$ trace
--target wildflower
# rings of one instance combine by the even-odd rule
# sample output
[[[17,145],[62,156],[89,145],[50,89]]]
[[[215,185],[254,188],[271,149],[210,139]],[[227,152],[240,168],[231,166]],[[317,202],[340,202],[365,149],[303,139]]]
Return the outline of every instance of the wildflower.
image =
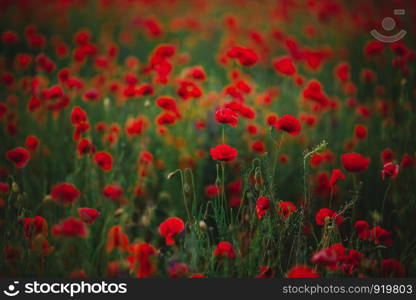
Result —
[[[160,224],[159,229],[159,231],[160,235],[164,237],[167,245],[171,245],[175,244],[175,240],[172,238],[176,235],[180,233],[185,230],[185,225],[182,219],[175,217],[171,217],[166,220]]]
[[[217,246],[213,254],[217,257],[221,257],[221,256],[229,258],[235,258],[235,254],[234,249],[232,244],[226,241],[221,241]]]
[[[317,252],[312,256],[311,261],[315,264],[317,264],[327,266],[331,266],[335,265],[338,261],[338,257],[337,253],[333,248],[329,247],[330,248],[324,248]]]
[[[6,158],[13,163],[16,168],[22,168],[26,166],[29,161],[31,157],[30,153],[24,148],[22,147],[18,147],[8,151],[6,154]]]
[[[85,237],[87,234],[87,230],[84,224],[81,220],[74,218],[70,217],[62,221],[58,224],[52,227],[52,231],[53,235],[59,236],[70,237]]]
[[[113,161],[112,157],[109,153],[104,151],[99,151],[101,152],[98,152],[94,155],[93,160],[96,164],[100,166],[102,170],[106,172],[111,170],[112,168],[112,161]]]
[[[71,121],[73,125],[79,125],[79,124],[87,122],[87,115],[85,111],[81,108],[79,106],[75,106],[72,110],[70,115]]]
[[[115,225],[109,229],[108,233],[106,249],[106,252],[109,253],[116,249],[127,251],[129,242],[128,236],[124,233],[123,229],[119,225]]]
[[[221,188],[214,184],[212,185],[210,185],[205,188],[205,194],[209,197],[214,197],[219,195],[221,191]]]
[[[86,138],[82,138],[78,143],[77,148],[78,155],[81,156],[86,154],[91,153],[95,151],[95,148],[90,139]]]
[[[28,136],[25,141],[25,146],[29,151],[34,152],[36,151],[40,143],[39,139],[35,136]]]
[[[299,134],[301,130],[301,125],[298,119],[290,115],[284,115],[284,116],[277,120],[274,124],[274,125],[277,130],[281,130],[285,131],[291,135],[295,136]]]
[[[81,220],[85,223],[85,224],[90,225],[95,222],[95,221],[98,217],[101,214],[96,209],[92,208],[78,208],[77,210]]]
[[[368,240],[370,236],[370,228],[368,222],[367,222],[363,220],[358,220],[357,222],[356,220],[354,227],[358,234],[358,237],[363,240]]]
[[[370,162],[370,158],[364,157],[363,155],[356,153],[348,153],[346,154],[342,154],[341,157],[342,164],[345,170],[349,171],[350,172],[361,172],[366,170],[367,169]]]
[[[230,146],[225,144],[221,144],[223,145],[218,145],[214,148],[210,148],[210,153],[212,157],[212,159],[217,160],[228,162],[232,161],[237,157],[238,153],[238,151]]]
[[[392,162],[395,158],[395,154],[390,148],[386,148],[382,153],[381,155],[381,159],[384,165],[385,164],[389,162]]]
[[[233,127],[237,126],[238,122],[238,114],[234,111],[228,108],[223,108],[216,111],[215,116],[216,121],[220,123],[227,124],[231,125]]]
[[[395,178],[398,176],[399,170],[399,166],[398,164],[394,164],[391,162],[387,162],[389,163],[384,164],[383,169],[381,173],[381,176],[383,180],[387,177],[391,178]]]
[[[315,217],[316,224],[320,226],[324,226],[326,222],[332,219],[336,222],[334,223],[339,226],[340,225],[343,223],[343,219],[341,215],[338,214],[332,210],[327,208],[321,208],[317,213]]]
[[[71,204],[76,201],[79,197],[80,196],[80,192],[73,184],[67,183],[62,183],[56,185],[52,187],[51,192],[51,196],[52,200],[59,202],[63,204]]]
[[[135,270],[138,278],[147,278],[151,276],[157,272],[156,263],[151,258],[157,255],[157,251],[151,244],[145,243],[136,243],[131,245],[129,250],[131,254],[128,258],[130,265],[130,269]]]
[[[389,231],[384,229],[379,226],[376,226],[370,230],[370,240],[374,242],[376,245],[381,244],[386,246],[390,246],[393,244],[392,233]]]
[[[285,219],[285,218],[289,217],[292,213],[296,211],[296,207],[292,202],[286,201],[280,201],[278,205],[278,215]]]
[[[25,238],[29,239],[30,240],[34,237],[40,234],[44,235],[48,235],[48,225],[46,221],[43,217],[39,216],[36,216],[32,218],[27,217],[23,219],[24,233]]]
[[[295,74],[296,74],[296,68],[291,57],[289,56],[286,56],[278,58],[273,62],[273,65],[276,71],[284,75],[291,76]]]
[[[357,138],[359,140],[365,140],[367,136],[367,129],[364,125],[358,124],[360,125],[356,125],[354,131],[355,138]]]
[[[102,189],[102,194],[106,197],[113,201],[115,201],[120,200],[120,199],[123,195],[123,189],[119,186],[115,184],[111,184],[113,185],[109,185],[105,186],[103,190]]]
[[[320,276],[318,272],[307,266],[303,265],[298,265],[300,266],[296,266],[289,270],[287,274],[286,275],[287,278],[319,278]]]
[[[380,275],[383,277],[404,277],[405,275],[405,269],[403,265],[401,263],[394,259],[383,259],[381,262]]]
[[[266,213],[270,206],[270,200],[266,197],[260,197],[257,199],[256,206],[256,210],[258,218],[261,219],[264,214]]]
[[[188,266],[184,263],[179,262],[175,261],[171,261],[168,268],[168,272],[169,278],[174,278],[187,277],[188,273]]]
[[[345,180],[346,178],[346,177],[342,172],[340,169],[333,169],[332,172],[331,177],[329,181],[329,183],[330,187],[331,187],[335,186],[338,181],[341,180]]]

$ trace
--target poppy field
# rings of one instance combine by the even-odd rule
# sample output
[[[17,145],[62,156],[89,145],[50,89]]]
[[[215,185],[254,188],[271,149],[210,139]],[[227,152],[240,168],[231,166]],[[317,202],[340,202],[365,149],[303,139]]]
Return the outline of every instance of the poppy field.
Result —
[[[55,0],[0,0],[0,277],[62,277],[215,278],[350,277],[416,277],[416,137],[416,118],[415,33],[416,1],[251,0]],[[403,28],[407,34],[397,42],[385,43],[370,35],[372,28],[388,36]],[[391,16],[396,28],[388,33],[385,16]],[[393,15],[394,9],[402,9],[406,14]]]

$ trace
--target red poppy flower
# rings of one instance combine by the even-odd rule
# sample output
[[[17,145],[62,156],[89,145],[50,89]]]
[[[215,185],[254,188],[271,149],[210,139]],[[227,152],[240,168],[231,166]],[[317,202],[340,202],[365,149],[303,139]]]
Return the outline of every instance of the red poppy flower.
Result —
[[[319,273],[307,266],[301,265],[300,266],[296,266],[289,270],[286,276],[288,278],[318,278],[320,277]]]
[[[296,68],[291,57],[289,56],[286,56],[278,58],[273,62],[273,65],[276,71],[284,75],[291,76],[295,74],[296,74]]]
[[[174,114],[167,112],[163,112],[165,113],[161,113],[156,119],[156,123],[159,125],[171,125],[175,123],[177,118]]]
[[[36,216],[32,218],[27,217],[23,219],[24,233],[25,238],[29,239],[30,240],[35,236],[40,235],[38,234],[48,235],[48,225],[46,221],[43,217],[39,216]]]
[[[277,120],[275,124],[274,125],[277,130],[282,130],[294,136],[298,135],[301,131],[301,125],[298,119],[290,115],[284,115],[284,116]]]
[[[101,167],[103,171],[110,171],[112,168],[112,157],[108,152],[100,151],[102,152],[97,152],[94,156],[93,161]]]
[[[82,138],[79,142],[77,146],[78,155],[81,156],[86,154],[91,153],[95,151],[95,148],[90,139],[86,138]]]
[[[185,225],[182,219],[175,217],[171,217],[166,220],[160,224],[159,229],[159,231],[160,235],[164,237],[167,245],[171,245],[175,244],[175,240],[172,238],[176,235],[180,233],[185,230]]]
[[[329,181],[329,183],[330,187],[331,187],[335,186],[338,181],[341,180],[345,180],[346,178],[346,177],[342,172],[340,169],[333,169],[332,172],[331,177]]]
[[[8,194],[9,192],[9,185],[5,182],[0,182],[0,194]]]
[[[324,226],[326,222],[332,219],[335,220],[335,224],[339,226],[340,225],[342,224],[344,219],[343,218],[342,216],[330,209],[326,208],[321,208],[317,213],[315,217],[316,224],[320,226]]]
[[[210,185],[205,188],[205,194],[209,197],[213,197],[218,196],[221,191],[221,188],[216,186],[215,184],[211,185]]]
[[[115,225],[109,229],[108,234],[106,249],[106,252],[109,253],[116,249],[127,251],[128,249],[129,241],[128,237],[124,232],[120,225]]]
[[[341,82],[345,82],[349,81],[350,75],[350,65],[347,63],[343,62],[336,66],[334,70],[334,73],[337,79]]]
[[[401,165],[402,168],[409,168],[413,166],[416,161],[416,160],[411,157],[410,155],[406,154],[404,154],[402,158]]]
[[[157,272],[156,264],[151,258],[157,255],[157,251],[151,244],[145,243],[136,243],[131,245],[129,250],[131,254],[128,258],[130,265],[130,269],[135,270],[138,278],[146,278],[150,277]]]
[[[71,217],[62,221],[58,224],[52,227],[52,231],[53,235],[59,236],[70,237],[85,237],[87,234],[87,230],[84,224],[81,220],[74,218]]]
[[[237,157],[238,153],[238,151],[230,146],[225,144],[221,144],[223,145],[218,145],[214,148],[210,148],[210,153],[212,157],[213,160],[218,160],[228,162],[232,161]]]
[[[354,130],[354,133],[355,137],[359,140],[365,140],[367,136],[367,128],[363,125],[359,124],[358,126],[357,124]]]
[[[292,202],[288,201],[280,201],[278,205],[278,215],[282,217],[282,218],[286,218],[289,217],[292,213],[296,211],[296,207]]]
[[[399,172],[399,166],[398,164],[394,164],[391,162],[387,162],[389,163],[384,164],[383,169],[381,173],[381,176],[384,181],[385,177],[395,178],[398,176]]]
[[[370,162],[370,158],[364,157],[363,155],[356,153],[348,153],[346,154],[342,154],[341,157],[341,161],[344,168],[346,170],[350,172],[361,172],[366,170],[367,169]]]
[[[358,220],[357,222],[356,220],[354,227],[358,234],[358,237],[363,240],[368,240],[370,236],[370,228],[369,223],[363,220]]]
[[[40,143],[39,139],[35,136],[28,136],[25,141],[25,145],[28,150],[32,152],[35,152],[38,147]]]
[[[71,121],[73,125],[76,125],[87,122],[87,115],[85,111],[81,108],[79,106],[75,106],[72,110],[70,115]]]
[[[252,150],[261,154],[265,153],[266,152],[266,148],[265,144],[261,141],[256,141],[252,143],[251,148]]]
[[[266,197],[259,197],[256,202],[256,210],[258,218],[261,219],[264,214],[266,213],[270,206],[270,200]]]
[[[383,259],[381,262],[380,275],[383,277],[404,277],[405,275],[405,269],[403,265],[399,262],[397,260],[391,259]]]
[[[78,208],[77,210],[81,220],[85,223],[85,224],[90,225],[95,222],[95,221],[98,217],[101,214],[96,209],[92,208]]]
[[[188,278],[206,278],[206,276],[202,274],[198,273],[196,273],[192,275]]]
[[[106,197],[114,201],[117,200],[119,200],[123,195],[123,190],[120,186],[114,184],[105,186],[101,193]]]
[[[219,257],[219,256],[224,257],[231,258],[235,258],[235,254],[234,249],[232,244],[226,241],[223,241],[219,242],[215,250],[214,251],[214,256]]]
[[[386,246],[390,246],[393,244],[392,233],[389,231],[384,229],[379,226],[376,226],[370,230],[370,240],[372,240],[376,245],[381,244],[385,245]]]
[[[381,155],[381,159],[384,165],[385,164],[389,162],[392,162],[395,158],[395,153],[389,148],[388,148],[384,150],[383,151]]]
[[[177,112],[177,106],[176,102],[173,98],[169,97],[158,97],[160,98],[156,99],[156,104],[161,108],[168,111]]]
[[[168,267],[168,274],[169,278],[176,278],[187,277],[188,273],[188,266],[184,263],[179,262],[175,261],[171,261]]]
[[[336,251],[330,247],[328,247],[320,250],[313,255],[311,259],[311,261],[315,264],[317,264],[327,266],[334,266],[338,261],[338,256]]]
[[[26,166],[31,157],[30,153],[24,148],[22,147],[18,147],[8,151],[6,154],[6,158],[13,163],[16,168],[22,168]]]
[[[228,108],[223,108],[216,111],[215,116],[216,121],[220,123],[227,124],[231,125],[233,127],[237,126],[238,122],[238,114],[234,111]]]
[[[147,165],[151,164],[153,160],[153,156],[150,152],[146,151],[144,151],[140,153],[139,162],[142,164]]]
[[[80,196],[80,192],[73,184],[67,183],[62,183],[56,185],[52,187],[51,192],[51,196],[52,200],[59,202],[63,204],[71,204],[76,201],[79,197]]]

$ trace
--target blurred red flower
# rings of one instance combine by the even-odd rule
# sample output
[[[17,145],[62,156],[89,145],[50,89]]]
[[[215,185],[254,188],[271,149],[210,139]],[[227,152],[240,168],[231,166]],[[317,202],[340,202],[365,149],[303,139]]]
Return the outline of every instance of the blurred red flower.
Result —
[[[399,172],[399,166],[398,164],[394,164],[391,162],[387,162],[389,163],[384,164],[383,169],[381,173],[381,176],[383,180],[387,177],[391,178],[395,178],[398,176]]]
[[[28,136],[25,141],[25,145],[28,150],[32,152],[35,152],[37,149],[40,143],[39,139],[35,136]]]
[[[321,208],[317,213],[315,217],[316,224],[320,226],[324,226],[328,219],[329,222],[332,218],[334,220],[336,225],[338,225],[338,226],[342,224],[344,219],[343,218],[342,216],[330,209],[326,208]]]
[[[346,178],[346,177],[342,172],[340,169],[333,169],[332,172],[331,177],[329,181],[329,183],[330,187],[331,187],[335,186],[338,181],[341,180],[345,180]]]
[[[182,219],[175,217],[171,217],[166,220],[160,224],[159,229],[159,231],[160,235],[164,237],[167,245],[171,245],[175,244],[175,240],[172,238],[176,235],[180,233],[185,230],[185,225]]]
[[[214,251],[214,256],[219,257],[219,256],[224,257],[231,258],[235,258],[235,254],[234,249],[232,244],[226,241],[223,241],[219,242],[215,250]]]
[[[81,220],[82,220],[85,224],[90,225],[95,222],[95,220],[99,217],[100,213],[99,211],[93,208],[78,208],[77,210]]]
[[[286,218],[296,211],[296,207],[292,202],[288,201],[280,201],[278,205],[278,215],[284,218]]]
[[[301,125],[299,121],[299,120],[292,116],[286,114],[275,122],[274,125],[277,130],[282,130],[294,136],[298,135],[301,131]]]
[[[317,272],[313,269],[307,266],[301,265],[300,266],[296,266],[289,270],[286,276],[288,278],[319,278],[320,276],[318,272]]]
[[[76,218],[71,217],[62,221],[58,224],[52,227],[52,231],[53,235],[59,236],[70,237],[85,237],[87,234],[87,230],[83,222],[80,220]]]
[[[109,229],[108,233],[106,249],[106,252],[109,253],[116,249],[127,251],[128,249],[129,241],[128,237],[123,230],[120,225],[115,225]]]
[[[109,153],[104,151],[100,151],[95,154],[93,158],[94,162],[101,167],[102,170],[106,172],[111,170],[112,168],[112,161],[113,161],[112,157]]]
[[[341,155],[341,161],[344,168],[346,170],[350,172],[361,172],[366,170],[367,169],[370,162],[370,158],[364,157],[363,155],[356,153],[347,153]]]
[[[80,196],[80,192],[73,184],[67,183],[62,183],[56,185],[52,187],[51,192],[51,196],[52,200],[59,202],[63,204],[71,204],[76,201],[79,197]]]
[[[258,218],[261,219],[264,214],[266,213],[270,206],[270,200],[266,197],[259,197],[256,202],[256,210]]]
[[[6,154],[6,158],[13,163],[16,168],[22,168],[26,166],[29,161],[31,157],[30,153],[24,148],[22,147],[18,147],[8,151]]]
[[[228,108],[220,108],[222,109],[218,109],[215,113],[215,120],[220,123],[227,124],[231,125],[233,127],[237,126],[238,122],[238,114],[234,111]]]
[[[291,57],[289,56],[283,56],[285,57],[281,57],[274,60],[273,65],[276,71],[284,75],[291,76],[295,74],[296,74],[296,68]]]
[[[218,145],[214,148],[210,148],[210,153],[212,157],[212,159],[217,160],[228,162],[232,161],[237,157],[238,153],[238,151],[230,146],[225,144],[221,144],[223,145]]]

